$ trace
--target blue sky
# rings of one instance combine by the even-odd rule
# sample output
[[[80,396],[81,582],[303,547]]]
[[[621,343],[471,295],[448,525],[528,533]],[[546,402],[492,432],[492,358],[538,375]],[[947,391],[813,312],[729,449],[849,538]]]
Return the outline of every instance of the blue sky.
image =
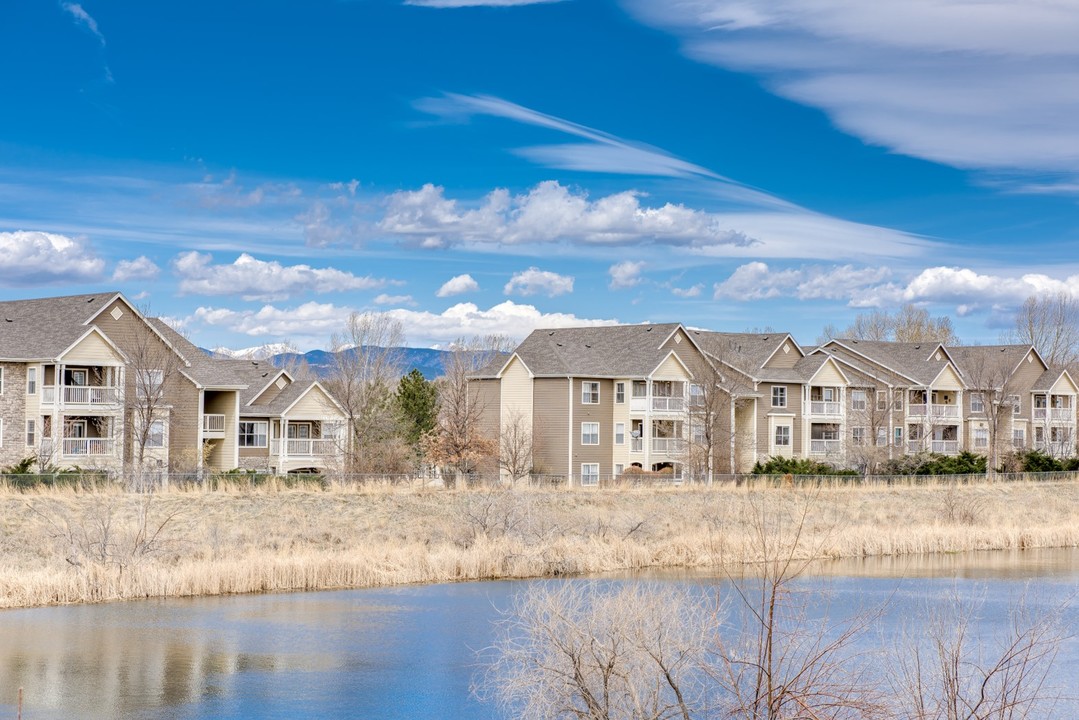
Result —
[[[952,317],[964,341],[993,343],[1026,296],[1063,290],[1079,296],[1079,6],[1050,0],[903,0],[653,0],[532,2],[511,0],[280,0],[161,3],[29,0],[0,9],[0,296],[14,298],[117,289],[179,326],[202,346],[246,347],[287,340],[303,350],[325,346],[351,312],[386,312],[401,320],[411,346],[445,345],[458,337],[494,333],[522,337],[535,327],[611,322],[675,321],[723,331],[772,326],[811,344],[825,324],[846,325],[859,311],[911,302]]]

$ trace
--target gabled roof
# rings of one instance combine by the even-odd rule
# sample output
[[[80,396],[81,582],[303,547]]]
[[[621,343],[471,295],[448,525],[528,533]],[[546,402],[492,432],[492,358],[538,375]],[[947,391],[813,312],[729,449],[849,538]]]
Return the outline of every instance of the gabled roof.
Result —
[[[515,354],[536,377],[560,377],[571,376],[645,378],[666,359],[669,352],[662,347],[665,342],[681,325],[677,323],[608,326],[534,330],[516,350]]]
[[[941,346],[938,342],[914,343],[906,343],[883,341],[873,341],[854,339],[835,339],[826,344],[825,348],[836,346],[861,357],[902,377],[922,385],[929,386],[945,367],[950,364],[949,359],[935,360],[933,352]]]
[[[1062,377],[1067,377],[1069,381],[1072,385],[1076,385],[1069,372],[1064,368],[1057,367],[1045,370],[1031,388],[1031,392],[1044,393],[1050,392]]]
[[[1000,363],[1000,368],[1006,370],[1009,376],[1017,370],[1031,351],[1035,351],[1035,355],[1042,363],[1044,368],[1048,366],[1031,345],[987,345],[955,346],[949,349],[951,355],[955,360],[958,367],[964,376],[969,376],[972,372],[976,373],[979,366],[987,362]]]
[[[305,396],[317,387],[327,398],[343,415],[347,414],[345,410],[321,384],[315,380],[297,381],[285,387],[271,402],[261,405],[242,405],[240,412],[240,417],[264,417],[271,416],[276,417],[285,415]]]
[[[15,361],[55,361],[87,332],[86,321],[99,313],[115,298],[116,294],[108,292],[36,299],[0,301],[0,359]]]

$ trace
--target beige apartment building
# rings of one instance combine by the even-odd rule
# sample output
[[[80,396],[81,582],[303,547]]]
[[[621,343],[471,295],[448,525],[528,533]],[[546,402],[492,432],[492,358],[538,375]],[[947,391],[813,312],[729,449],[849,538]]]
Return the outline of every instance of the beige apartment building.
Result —
[[[0,302],[0,466],[8,467],[30,457],[38,468],[84,468],[118,473],[223,471],[247,467],[274,472],[319,471],[341,466],[344,455],[346,413],[317,381],[299,380],[265,362],[212,358],[158,318],[146,317],[120,293],[95,294]]]
[[[488,434],[498,438],[529,436],[533,472],[586,486],[629,472],[667,473],[675,477],[705,478],[749,471],[756,462],[776,456],[810,458],[851,467],[869,468],[886,459],[923,452],[951,454],[967,451],[999,458],[1009,450],[1035,448],[1061,458],[1076,454],[1076,401],[1079,389],[1065,369],[1049,367],[1034,347],[1021,345],[946,347],[938,343],[899,343],[836,339],[820,347],[804,348],[786,333],[726,333],[697,330],[673,323],[542,330],[534,331],[505,361],[474,378]]]

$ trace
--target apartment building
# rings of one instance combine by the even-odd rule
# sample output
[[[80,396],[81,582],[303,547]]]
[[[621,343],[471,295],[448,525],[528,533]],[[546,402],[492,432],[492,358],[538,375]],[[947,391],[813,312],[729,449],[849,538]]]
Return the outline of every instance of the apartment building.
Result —
[[[1065,369],[1049,367],[1034,347],[1021,345],[946,347],[938,343],[903,343],[837,339],[818,347],[803,348],[787,333],[723,333],[692,329],[672,324],[537,330],[502,364],[474,378],[488,433],[502,437],[512,424],[531,433],[534,471],[586,485],[633,470],[702,476],[749,471],[755,462],[775,456],[807,458],[864,467],[889,458],[922,452],[1000,454],[1012,449],[1034,448],[1062,457],[1076,454],[1076,384]]]
[[[146,317],[120,293],[94,294],[0,302],[0,466],[9,466],[31,456],[38,467],[101,469],[117,473],[144,470],[186,472],[251,468],[280,472],[304,470],[317,471],[339,466],[344,456],[346,413],[318,381],[300,380],[263,362],[212,358],[158,318]]]

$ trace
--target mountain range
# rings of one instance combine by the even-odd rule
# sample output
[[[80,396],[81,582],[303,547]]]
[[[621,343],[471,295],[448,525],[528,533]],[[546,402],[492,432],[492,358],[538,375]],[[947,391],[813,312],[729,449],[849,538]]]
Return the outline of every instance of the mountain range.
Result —
[[[267,360],[277,367],[286,367],[305,362],[320,378],[328,375],[334,366],[334,353],[326,350],[312,350],[305,353],[296,353],[283,344],[272,344],[237,350],[219,348],[205,351],[214,357],[221,357],[258,360]],[[416,368],[430,381],[443,374],[445,358],[450,351],[434,349],[401,347],[400,351],[403,359],[404,374]],[[339,351],[343,353],[355,353],[355,348]]]

